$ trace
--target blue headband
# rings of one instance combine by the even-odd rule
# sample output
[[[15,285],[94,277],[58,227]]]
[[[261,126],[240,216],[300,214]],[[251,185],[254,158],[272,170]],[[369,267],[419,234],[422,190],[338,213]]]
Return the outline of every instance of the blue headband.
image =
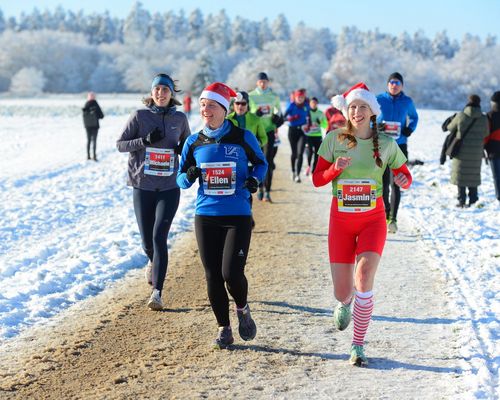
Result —
[[[161,85],[166,86],[170,89],[171,94],[174,95],[174,84],[172,80],[168,76],[162,75],[158,75],[153,79],[151,87],[151,90],[153,90],[155,86]]]

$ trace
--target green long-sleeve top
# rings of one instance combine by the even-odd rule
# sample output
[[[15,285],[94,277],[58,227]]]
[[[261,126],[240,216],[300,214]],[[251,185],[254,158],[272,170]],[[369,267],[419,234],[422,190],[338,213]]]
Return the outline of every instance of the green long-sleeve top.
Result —
[[[266,132],[262,124],[261,119],[254,114],[248,112],[244,114],[244,118],[240,118],[235,112],[231,112],[227,117],[234,125],[242,129],[248,130],[254,134],[259,142],[260,146],[262,147],[267,144],[268,140]]]

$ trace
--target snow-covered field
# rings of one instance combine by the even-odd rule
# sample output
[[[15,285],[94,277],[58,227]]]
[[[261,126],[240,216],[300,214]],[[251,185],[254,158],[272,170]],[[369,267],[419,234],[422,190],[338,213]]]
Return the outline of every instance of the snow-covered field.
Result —
[[[98,138],[98,163],[86,160],[86,139],[80,109],[86,99],[74,96],[57,96],[40,99],[0,99],[0,136],[4,151],[0,163],[1,176],[0,239],[0,343],[33,325],[46,320],[80,300],[96,294],[124,276],[128,271],[142,267],[146,260],[142,252],[133,209],[130,188],[126,187],[126,155],[116,152],[115,142],[131,110],[139,106],[140,95],[114,96],[108,95],[97,98],[106,116],[102,123]],[[441,123],[451,112],[444,111],[420,110],[420,123],[409,144],[410,160],[418,159],[424,161],[424,165],[412,167],[414,182],[411,190],[404,195],[401,210],[421,232],[421,239],[428,250],[428,257],[439,266],[448,282],[446,294],[462,316],[460,349],[465,373],[475,398],[500,398],[498,374],[500,359],[499,344],[500,290],[500,230],[499,203],[495,198],[490,168],[483,164],[483,183],[479,189],[480,202],[476,207],[465,209],[456,209],[456,187],[449,184],[449,162],[441,167],[438,161],[441,145],[445,135],[440,128]],[[171,236],[191,225],[194,190],[183,193]],[[411,268],[412,258],[410,253],[403,262]],[[190,123],[194,129],[200,121],[194,116]]]

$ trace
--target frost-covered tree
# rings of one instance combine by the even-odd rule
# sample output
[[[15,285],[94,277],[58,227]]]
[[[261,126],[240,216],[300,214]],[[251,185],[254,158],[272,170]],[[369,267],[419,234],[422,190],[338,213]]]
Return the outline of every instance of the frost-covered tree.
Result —
[[[214,16],[210,16],[206,18],[206,23],[205,32],[209,39],[209,42],[213,44],[213,47],[217,50],[227,50],[231,45],[231,24],[229,19],[224,9]]]
[[[4,17],[2,10],[0,8],[0,34],[5,30],[7,25],[5,20]]]
[[[289,23],[284,14],[279,14],[272,24],[271,31],[272,29],[273,36],[276,41],[286,41],[290,40],[291,32]]]
[[[134,45],[139,45],[145,40],[149,33],[151,18],[150,13],[144,9],[141,2],[136,2],[133,6],[130,12],[124,22],[123,31],[123,38],[125,42]]]
[[[192,83],[192,87],[193,93],[197,94],[201,93],[204,88],[209,84],[217,80],[218,76],[218,72],[216,63],[213,57],[208,51],[202,52],[197,61],[198,67],[197,71]]]
[[[150,35],[151,36],[158,42],[164,39],[165,35],[164,17],[159,13],[157,12],[153,14],[151,22]]]
[[[433,54],[435,56],[443,56],[446,58],[452,58],[456,50],[453,46],[448,37],[446,31],[442,31],[437,33],[434,38],[432,42]]]
[[[202,12],[197,8],[191,12],[188,19],[188,23],[189,29],[188,34],[188,38],[190,41],[199,38],[203,28],[204,22]]]
[[[14,94],[21,95],[36,95],[42,93],[46,82],[43,72],[35,68],[31,67],[25,67],[18,71],[12,78],[10,87],[9,91]]]
[[[266,44],[274,39],[269,23],[267,18],[264,18],[258,25],[258,43],[257,47],[258,49],[262,49]]]

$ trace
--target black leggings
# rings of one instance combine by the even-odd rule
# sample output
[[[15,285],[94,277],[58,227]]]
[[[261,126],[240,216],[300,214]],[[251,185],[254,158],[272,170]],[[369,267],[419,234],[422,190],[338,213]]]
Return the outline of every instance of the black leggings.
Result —
[[[401,195],[401,190],[399,186],[394,183],[393,178],[392,172],[388,166],[384,172],[383,179],[383,197],[387,219],[391,219],[396,221]],[[408,159],[407,144],[399,144],[399,146],[406,157]],[[390,199],[389,196],[389,188],[390,190]]]
[[[162,290],[167,271],[168,263],[168,255],[167,240],[172,221],[178,208],[180,196],[180,188],[163,191],[150,191],[134,188],[133,197],[134,209],[142,240],[142,246],[153,266],[152,271],[152,281],[154,289]]]
[[[91,159],[90,150],[91,144],[92,142],[93,158],[96,159],[96,141],[98,132],[98,128],[86,128],[87,136],[87,157]]]
[[[319,148],[321,145],[322,141],[322,137],[318,136],[307,136],[306,138],[308,146],[307,149],[307,156],[308,164],[311,168],[311,173],[314,171],[318,162],[318,152]]]
[[[248,284],[244,272],[251,236],[251,216],[207,216],[195,215],[195,231],[201,260],[204,266],[209,300],[219,326],[230,326],[229,309],[229,300],[227,291],[231,294],[238,308],[244,307],[247,303]]]
[[[274,130],[267,133],[268,141],[264,148],[264,152],[266,159],[268,163],[268,169],[264,181],[263,185],[266,192],[270,192],[271,190],[272,180],[273,176],[273,172],[275,168],[274,159],[277,153],[278,147],[274,146],[275,142],[275,134]]]
[[[306,141],[306,137],[303,132],[301,127],[291,127],[290,125],[288,132],[288,136],[291,147],[292,154],[291,155],[291,168],[294,175],[299,175],[300,173],[303,161],[303,155],[305,147]]]

